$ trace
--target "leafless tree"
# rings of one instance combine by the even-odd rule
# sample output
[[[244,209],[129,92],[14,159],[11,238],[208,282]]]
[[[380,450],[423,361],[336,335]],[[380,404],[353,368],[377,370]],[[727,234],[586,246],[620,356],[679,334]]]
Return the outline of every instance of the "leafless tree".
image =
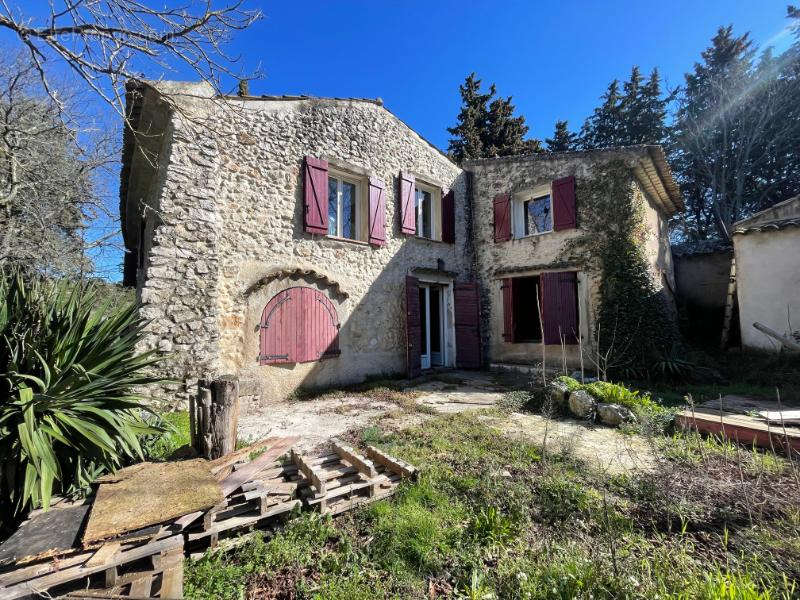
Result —
[[[155,0],[49,0],[49,13],[41,18],[26,14],[25,3],[16,7],[7,0],[0,0],[0,26],[14,33],[23,47],[27,50],[44,87],[57,106],[62,106],[61,96],[52,84],[52,73],[56,64],[65,64],[75,76],[115,109],[120,116],[125,117],[125,83],[130,80],[144,78],[159,79],[178,64],[188,66],[200,80],[211,84],[216,91],[221,91],[221,77],[235,75],[231,69],[237,58],[226,54],[224,47],[233,32],[245,29],[261,17],[260,11],[243,9],[244,0],[225,3],[214,0],[186,0],[184,4],[177,6]]]

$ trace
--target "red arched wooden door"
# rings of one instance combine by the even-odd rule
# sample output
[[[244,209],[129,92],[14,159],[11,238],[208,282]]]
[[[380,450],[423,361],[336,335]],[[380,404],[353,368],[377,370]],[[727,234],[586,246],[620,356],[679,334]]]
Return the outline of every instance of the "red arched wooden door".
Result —
[[[310,287],[293,287],[277,293],[267,304],[262,313],[260,328],[260,346],[259,361],[261,365],[272,364],[310,362],[339,355],[338,339],[339,323],[336,309],[332,302],[320,291]]]

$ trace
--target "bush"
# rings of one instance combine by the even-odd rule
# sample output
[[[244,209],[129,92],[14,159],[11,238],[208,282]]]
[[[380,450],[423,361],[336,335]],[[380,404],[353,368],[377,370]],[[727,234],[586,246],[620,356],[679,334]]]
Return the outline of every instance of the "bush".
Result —
[[[72,494],[86,488],[99,473],[119,467],[125,459],[142,456],[138,436],[155,432],[143,421],[141,399],[131,390],[155,381],[146,371],[156,362],[151,354],[136,354],[135,347],[142,336],[142,325],[134,304],[116,305],[109,303],[98,306],[96,291],[86,290],[77,284],[39,279],[24,280],[19,273],[1,273],[0,278],[0,468],[0,509],[3,519],[9,519],[32,507],[48,506],[52,493]]]

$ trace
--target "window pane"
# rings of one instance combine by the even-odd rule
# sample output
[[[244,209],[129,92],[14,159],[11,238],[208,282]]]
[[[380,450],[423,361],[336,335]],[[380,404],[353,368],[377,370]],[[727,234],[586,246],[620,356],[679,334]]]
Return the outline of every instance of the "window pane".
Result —
[[[342,186],[341,202],[342,206],[342,232],[340,236],[351,239],[356,239],[356,188],[355,184],[343,181]]]
[[[524,235],[530,235],[550,231],[552,230],[552,219],[550,203],[550,195],[545,196],[529,200],[524,203],[524,215],[525,219],[524,230]]]
[[[431,194],[429,192],[417,189],[416,192],[417,222],[417,235],[422,237],[431,238],[432,208]]]
[[[329,176],[328,183],[328,195],[328,220],[329,224],[328,229],[328,235],[338,235],[338,215],[337,211],[338,207],[338,180]]]

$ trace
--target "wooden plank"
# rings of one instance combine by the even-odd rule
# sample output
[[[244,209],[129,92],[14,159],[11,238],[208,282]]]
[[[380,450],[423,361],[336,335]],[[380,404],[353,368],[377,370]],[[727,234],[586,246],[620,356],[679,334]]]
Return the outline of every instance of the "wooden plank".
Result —
[[[307,463],[296,449],[292,447],[291,452],[291,458],[293,463],[297,466],[299,470],[306,478],[317,489],[317,493],[324,495],[326,490],[326,484],[320,473],[316,467],[313,467]]]
[[[368,446],[366,450],[367,456],[374,461],[385,466],[389,470],[397,473],[405,477],[416,478],[417,468],[401,460],[393,457],[385,453],[373,446]]]
[[[795,410],[773,411],[764,410],[757,413],[766,420],[775,424],[796,424],[800,423],[800,410]]]
[[[363,473],[368,477],[375,477],[377,473],[375,466],[371,461],[357,454],[353,448],[342,443],[337,438],[332,441],[332,447],[342,460],[346,461]]]
[[[53,572],[6,587],[0,587],[0,598],[11,600],[45,592],[52,587],[73,581],[92,574],[104,571],[114,567],[170,550],[183,547],[183,538],[180,534],[150,544],[146,544],[123,550],[115,555],[112,560],[101,566],[89,567],[84,564],[79,564]],[[90,554],[86,554],[84,560],[88,559]]]
[[[777,427],[768,428],[765,423],[749,422],[738,419],[732,419],[728,417],[705,413],[692,415],[690,411],[683,411],[676,415],[676,422],[681,426],[688,429],[695,429],[701,432],[719,435],[746,445],[754,444],[763,448],[776,449],[781,449],[787,453],[790,449],[795,452],[800,452],[800,436],[790,434],[784,435],[783,428]]]
[[[24,522],[20,526],[0,547],[0,564],[11,563],[28,559],[44,558],[72,551],[79,543],[79,532],[91,508],[91,504],[79,504],[71,506],[37,513]]]
[[[147,573],[142,575],[133,581],[130,586],[129,595],[135,597],[150,597],[154,577],[154,573]]]
[[[249,455],[253,452],[273,445],[279,438],[267,438],[237,450],[226,456],[210,461],[211,471],[215,475],[226,468],[232,466],[237,462],[244,459],[249,463]]]
[[[116,554],[120,549],[121,545],[121,541],[110,541],[103,544],[89,559],[86,563],[86,567],[93,567],[102,565],[113,559]]]
[[[161,585],[159,597],[163,599],[174,598],[183,598],[183,561],[181,560],[172,567],[163,571],[161,578]]]
[[[233,517],[224,521],[216,522],[209,531],[193,532],[186,534],[188,541],[193,541],[214,535],[232,529],[242,528],[256,523],[267,518],[290,511],[300,504],[300,500],[293,500],[288,502],[282,503],[269,510],[264,514],[260,514],[240,516]]]
[[[263,470],[269,466],[280,456],[289,450],[293,444],[297,442],[299,438],[295,436],[278,438],[275,444],[240,470],[237,470],[221,482],[223,494],[226,496],[237,489],[244,483],[254,478]]]

